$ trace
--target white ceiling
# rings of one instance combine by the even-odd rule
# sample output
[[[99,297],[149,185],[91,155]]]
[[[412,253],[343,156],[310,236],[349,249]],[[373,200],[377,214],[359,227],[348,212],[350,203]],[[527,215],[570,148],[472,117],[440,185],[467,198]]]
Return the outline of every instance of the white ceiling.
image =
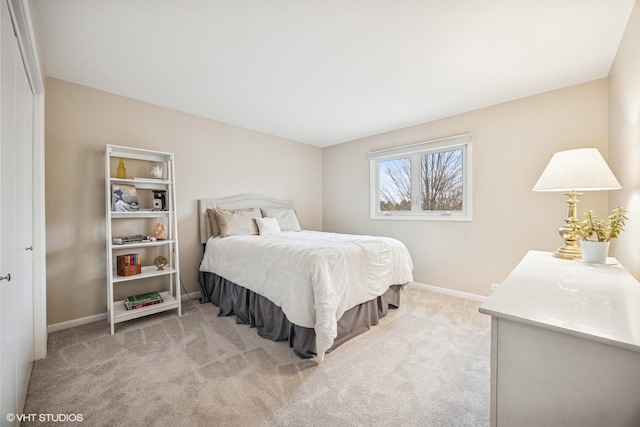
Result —
[[[35,0],[35,18],[46,75],[204,117],[322,147],[388,131],[607,76],[635,0],[184,0]]]

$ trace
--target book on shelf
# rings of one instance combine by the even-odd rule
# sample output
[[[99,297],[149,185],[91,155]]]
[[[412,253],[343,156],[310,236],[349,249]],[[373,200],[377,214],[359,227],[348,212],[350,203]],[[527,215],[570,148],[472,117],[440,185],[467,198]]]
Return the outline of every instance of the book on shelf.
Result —
[[[131,235],[129,236],[112,237],[112,244],[117,244],[119,245],[133,243],[139,243],[143,242],[147,240],[147,237],[143,235]]]
[[[142,273],[141,272],[141,260],[139,254],[126,254],[116,256],[116,271],[117,275],[122,276],[128,276]]]
[[[136,304],[131,304],[127,301],[125,299],[125,308],[128,310],[133,310],[148,306],[159,304],[165,301],[161,297],[159,300],[149,301],[144,303]]]
[[[125,266],[132,266],[140,264],[140,258],[139,254],[124,254],[126,255],[121,255],[117,256],[117,263],[121,263]]]
[[[130,310],[147,306],[157,304],[164,302],[163,298],[159,292],[156,291],[143,294],[132,296],[125,298],[124,303],[127,310]]]

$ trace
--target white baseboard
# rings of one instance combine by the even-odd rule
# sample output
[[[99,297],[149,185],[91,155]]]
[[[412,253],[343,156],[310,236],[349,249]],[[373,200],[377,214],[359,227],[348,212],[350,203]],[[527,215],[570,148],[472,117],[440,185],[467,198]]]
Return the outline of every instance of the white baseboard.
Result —
[[[181,297],[182,300],[191,299],[200,299],[201,295],[201,293],[202,292],[198,291],[196,292],[195,292],[187,294],[182,294]]]
[[[415,288],[422,289],[430,291],[444,294],[456,297],[475,301],[482,302],[486,301],[488,297],[471,293],[445,288],[420,283],[416,282],[410,282],[408,286]]]
[[[99,314],[85,317],[71,320],[50,325],[48,325],[47,330],[48,333],[52,333],[58,331],[99,321],[103,320],[107,320],[107,312]]]
[[[455,290],[414,282],[410,282],[409,286],[416,288],[449,295],[460,298],[482,302],[486,301],[487,297],[475,294]],[[49,325],[47,328],[47,333],[51,333],[62,330],[91,323],[98,321],[107,320],[107,312],[95,315]],[[201,294],[200,291],[182,295],[182,300],[190,298],[199,299]]]
[[[91,323],[98,321],[107,320],[107,312],[99,314],[85,317],[68,321],[58,323],[47,326],[47,334],[62,330]],[[200,291],[187,294],[182,294],[181,299],[183,300],[191,298],[199,299],[201,294]]]

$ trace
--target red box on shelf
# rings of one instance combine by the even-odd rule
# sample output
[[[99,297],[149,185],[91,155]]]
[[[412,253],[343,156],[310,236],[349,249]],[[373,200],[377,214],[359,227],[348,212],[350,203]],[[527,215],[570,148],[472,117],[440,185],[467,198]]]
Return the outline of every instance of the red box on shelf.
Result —
[[[116,265],[117,275],[122,276],[128,276],[142,273],[141,272],[141,265],[138,254],[128,254],[126,255],[120,255],[116,257]]]

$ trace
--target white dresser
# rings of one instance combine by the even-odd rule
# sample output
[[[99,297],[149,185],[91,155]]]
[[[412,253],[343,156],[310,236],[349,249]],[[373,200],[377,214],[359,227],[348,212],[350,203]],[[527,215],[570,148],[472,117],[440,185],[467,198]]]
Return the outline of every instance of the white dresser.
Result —
[[[491,425],[500,427],[555,426],[640,426],[640,283],[611,257],[607,266],[599,266],[553,258],[549,252],[530,251],[492,295],[481,307],[480,312],[492,316],[491,369]]]

